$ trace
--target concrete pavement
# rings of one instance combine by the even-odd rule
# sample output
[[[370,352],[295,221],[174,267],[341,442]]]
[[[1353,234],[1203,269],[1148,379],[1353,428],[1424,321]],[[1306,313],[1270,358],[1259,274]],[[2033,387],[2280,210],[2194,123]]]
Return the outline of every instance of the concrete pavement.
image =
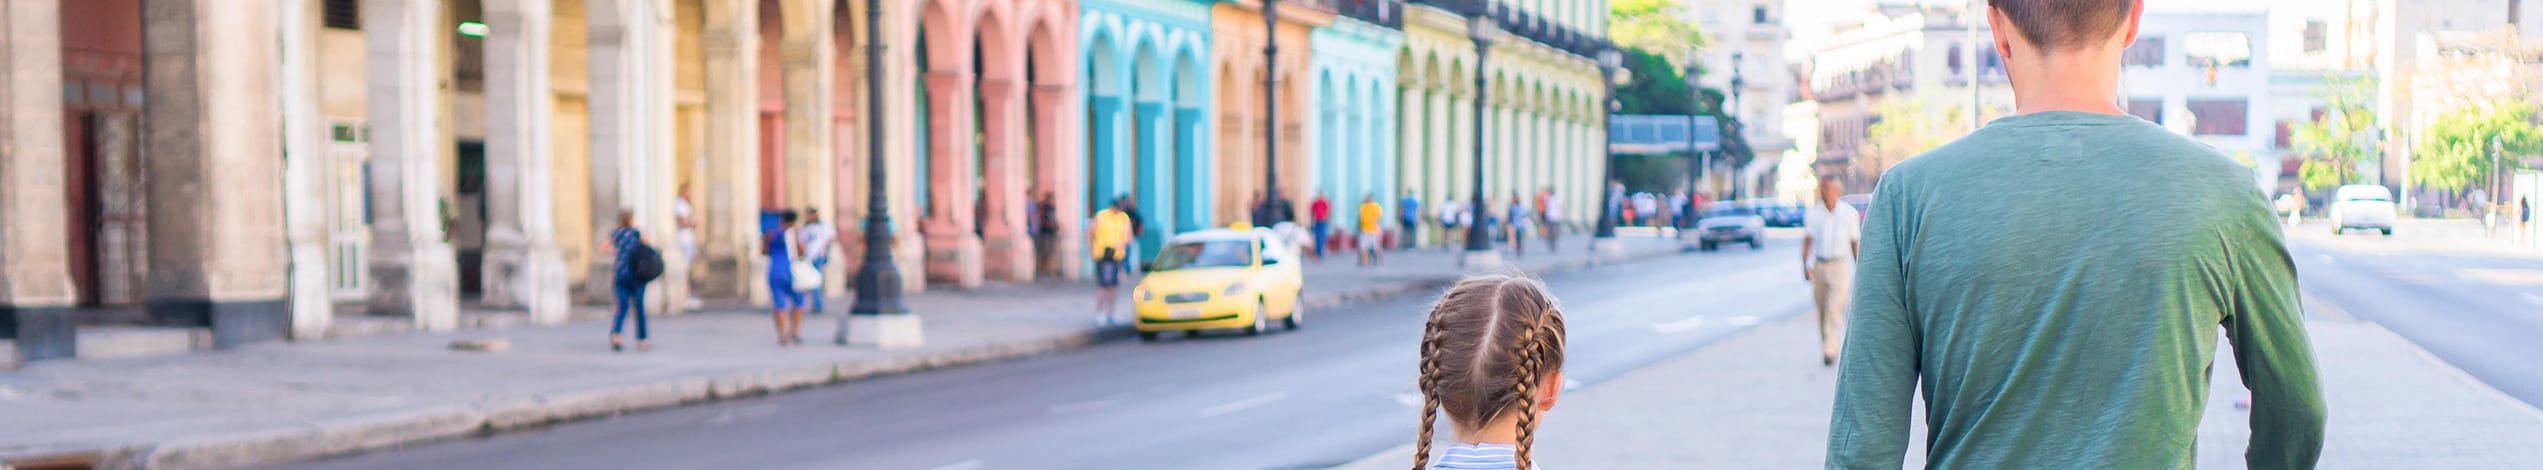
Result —
[[[1837,370],[1817,364],[1815,327],[1808,315],[1796,315],[1694,352],[1567,396],[1548,415],[1538,438],[1537,461],[1553,468],[1822,468]],[[2375,325],[2346,319],[2318,308],[2309,325],[2332,417],[2321,469],[2441,468],[2456,469],[2530,468],[2543,457],[2543,414],[2431,357],[2406,340]],[[2199,430],[2199,468],[2242,468],[2241,454],[2248,439],[2247,413],[2234,405],[2248,395],[2233,371],[2230,350],[2221,348],[2206,416]],[[1400,469],[1411,463],[1410,447],[1399,447],[1340,468],[1349,469]],[[1910,467],[1922,467],[1921,452],[1912,449],[1906,457]],[[1924,442],[1920,425],[1910,442]]]
[[[766,316],[749,312],[707,313],[655,319],[653,352],[610,353],[605,347],[606,320],[579,321],[560,327],[407,334],[258,346],[198,354],[112,360],[45,362],[0,376],[0,466],[42,460],[89,462],[108,468],[159,467],[179,468],[260,466],[624,413],[847,382],[870,377],[1033,355],[1091,344],[1126,331],[1095,328],[1087,311],[1092,299],[1084,285],[1042,284],[918,295],[908,300],[927,320],[928,343],[917,350],[878,351],[825,346],[777,348]],[[1451,252],[1400,253],[1378,268],[1362,269],[1341,261],[1309,265],[1309,303],[1312,308],[1419,291],[1452,282],[1462,271]],[[1593,259],[1581,238],[1562,254],[1536,254],[1513,262],[1525,271],[1560,271],[1676,251],[1673,241],[1629,239],[1626,257]],[[498,352],[455,351],[450,346],[455,340],[504,338],[512,347]],[[827,338],[837,318],[825,315],[808,321],[806,337]]]

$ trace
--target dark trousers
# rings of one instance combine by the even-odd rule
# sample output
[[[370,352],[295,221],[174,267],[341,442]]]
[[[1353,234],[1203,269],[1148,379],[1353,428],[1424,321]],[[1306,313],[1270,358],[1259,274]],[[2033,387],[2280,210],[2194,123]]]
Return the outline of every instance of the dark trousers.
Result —
[[[1326,254],[1326,248],[1329,227],[1328,222],[1319,220],[1312,223],[1313,239],[1315,244],[1314,251],[1315,255],[1320,258]]]
[[[1417,245],[1418,241],[1419,222],[1414,220],[1400,221],[1401,231],[1397,237],[1396,248],[1404,250],[1409,250],[1413,248]]]
[[[641,341],[648,338],[648,332],[644,301],[646,283],[630,280],[618,280],[614,285],[616,304],[616,314],[611,332],[613,335],[620,334],[631,310],[634,314],[636,329],[636,338]]]

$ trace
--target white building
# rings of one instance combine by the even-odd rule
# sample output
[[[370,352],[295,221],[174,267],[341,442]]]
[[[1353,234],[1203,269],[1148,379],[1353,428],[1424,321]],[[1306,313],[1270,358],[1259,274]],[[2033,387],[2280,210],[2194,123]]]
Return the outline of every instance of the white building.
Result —
[[[2275,140],[2271,85],[2270,55],[2258,52],[2269,50],[2269,23],[2266,11],[2148,11],[2140,26],[2137,41],[2123,54],[2122,103],[2130,113],[2189,136],[2254,164],[2256,186],[2274,190],[2280,155]]]
[[[1952,136],[1966,130],[1973,101],[1972,71],[1977,78],[1976,105],[1982,109],[1974,123],[2007,115],[2012,111],[2012,93],[2000,59],[1995,55],[1990,30],[1980,22],[1977,67],[1969,67],[1962,48],[1968,42],[1959,4],[1939,7],[1887,6],[1861,23],[1840,25],[1808,57],[1806,99],[1818,103],[1817,165],[1823,173],[1841,173],[1853,188],[1870,188],[1878,175],[1903,157],[1876,155],[1865,148],[1872,125],[1882,120],[1881,110],[1895,100],[1922,105],[1917,112],[1938,121],[1945,116],[1959,116]]]
[[[1785,132],[1784,108],[1795,96],[1795,83],[1784,51],[1792,33],[1785,21],[1786,0],[1690,0],[1687,5],[1695,23],[1709,35],[1707,46],[1696,56],[1707,72],[1698,80],[1702,85],[1732,93],[1725,104],[1745,127],[1742,133],[1758,158],[1737,172],[1744,180],[1743,187],[1760,189],[1751,194],[1771,194],[1763,184],[1778,181],[1771,177],[1781,157],[1794,145]]]

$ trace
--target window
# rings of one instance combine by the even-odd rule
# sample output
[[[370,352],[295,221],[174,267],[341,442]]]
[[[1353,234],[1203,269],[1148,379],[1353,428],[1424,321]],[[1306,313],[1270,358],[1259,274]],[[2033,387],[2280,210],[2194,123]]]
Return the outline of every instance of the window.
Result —
[[[322,21],[325,28],[356,30],[360,30],[360,18],[358,6],[359,0],[324,0],[322,7]]]
[[[2321,20],[2306,20],[2303,32],[2303,52],[2308,53],[2320,53],[2327,50],[2327,23]]]
[[[2130,115],[2138,117],[2147,121],[2160,124],[2162,120],[2162,100],[2158,98],[2132,98],[2127,101],[2126,110]]]
[[[2186,107],[2195,119],[2193,135],[2213,135],[2234,136],[2247,135],[2247,102],[2243,99],[2192,99],[2187,101]]]
[[[2184,39],[2185,60],[2193,67],[2249,67],[2252,55],[2249,37],[2245,33],[2235,32],[2205,32],[2185,34]]]
[[[2287,149],[2292,148],[2292,138],[2295,122],[2289,121],[2279,121],[2276,125],[2276,133],[2274,141],[2275,148],[2282,149]]]
[[[2123,52],[2123,64],[2130,66],[2162,67],[2166,64],[2165,53],[2165,41],[2163,37],[2157,36],[2141,37]]]
[[[1753,23],[1762,25],[1771,23],[1769,16],[1769,11],[1766,6],[1753,6]]]

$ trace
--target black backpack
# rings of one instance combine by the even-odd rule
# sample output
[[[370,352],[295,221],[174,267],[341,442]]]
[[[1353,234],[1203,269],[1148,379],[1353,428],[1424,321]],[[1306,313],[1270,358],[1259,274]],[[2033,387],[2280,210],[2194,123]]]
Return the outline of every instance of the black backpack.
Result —
[[[638,283],[649,283],[661,277],[665,269],[664,262],[658,251],[648,244],[639,243],[634,248],[631,258],[631,268],[630,273]]]

